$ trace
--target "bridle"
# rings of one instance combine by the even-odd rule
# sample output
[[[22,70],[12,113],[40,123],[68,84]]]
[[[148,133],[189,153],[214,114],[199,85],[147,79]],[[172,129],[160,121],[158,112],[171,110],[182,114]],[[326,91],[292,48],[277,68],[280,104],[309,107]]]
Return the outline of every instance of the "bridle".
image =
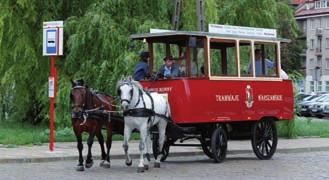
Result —
[[[86,91],[85,100],[84,100],[82,105],[73,105],[72,108],[81,108],[83,110],[87,108],[86,105],[88,103],[86,103],[88,99],[87,95],[88,93],[88,89],[84,86],[82,86],[78,85],[80,86],[75,86],[72,88],[71,89],[71,90],[78,89],[85,89]],[[71,92],[71,100],[73,95]]]
[[[124,82],[118,86],[118,94],[120,97],[121,105],[123,102],[127,102],[129,104],[131,103],[133,96],[134,87],[132,83],[130,82]],[[130,98],[128,99],[121,99],[121,92],[120,88],[125,85],[126,85],[132,88],[132,90],[130,92]],[[140,102],[140,99],[142,98],[140,98],[142,94],[141,90],[140,89],[138,100],[135,105],[134,107],[137,107]]]

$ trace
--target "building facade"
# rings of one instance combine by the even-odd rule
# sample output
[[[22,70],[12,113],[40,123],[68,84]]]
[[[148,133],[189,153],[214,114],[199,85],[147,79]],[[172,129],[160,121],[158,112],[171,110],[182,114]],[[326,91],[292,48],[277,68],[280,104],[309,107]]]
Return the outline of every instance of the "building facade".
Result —
[[[295,17],[302,33],[301,38],[305,39],[307,46],[307,48],[304,55],[305,59],[305,67],[306,78],[305,79],[305,92],[310,93],[329,92],[329,0],[309,0],[300,4],[296,9],[295,13]]]

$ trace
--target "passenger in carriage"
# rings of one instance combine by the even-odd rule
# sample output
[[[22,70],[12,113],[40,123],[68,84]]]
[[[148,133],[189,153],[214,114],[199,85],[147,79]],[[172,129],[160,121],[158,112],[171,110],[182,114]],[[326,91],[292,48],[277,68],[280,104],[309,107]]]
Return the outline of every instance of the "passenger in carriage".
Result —
[[[133,74],[133,78],[135,81],[139,81],[144,79],[150,77],[149,71],[148,60],[150,56],[149,57],[149,52],[145,51],[140,53],[140,58],[139,62],[135,65]]]
[[[255,52],[255,68],[256,76],[267,75],[269,75],[269,70],[272,70],[274,68],[274,64],[271,60],[267,59],[264,60],[265,64],[265,74],[263,74],[262,69],[263,65],[262,67],[262,51],[260,49],[256,49]],[[248,71],[251,75],[252,69],[251,64],[250,62]]]
[[[179,65],[173,62],[173,60],[172,56],[168,56],[163,59],[164,61],[164,63],[160,68],[157,73],[157,77],[160,78],[168,78],[179,77],[180,75],[180,70]]]

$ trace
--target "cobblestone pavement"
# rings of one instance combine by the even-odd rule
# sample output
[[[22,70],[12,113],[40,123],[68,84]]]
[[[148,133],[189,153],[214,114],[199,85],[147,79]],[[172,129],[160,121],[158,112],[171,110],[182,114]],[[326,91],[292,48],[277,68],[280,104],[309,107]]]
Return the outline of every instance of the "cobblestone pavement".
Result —
[[[169,157],[166,162],[161,164],[162,168],[158,169],[153,169],[153,162],[149,171],[140,174],[136,173],[138,160],[134,159],[132,167],[125,167],[124,160],[120,159],[112,160],[112,167],[109,169],[104,169],[98,166],[99,161],[95,161],[94,165],[91,169],[87,169],[83,172],[75,172],[76,161],[65,161],[41,163],[14,163],[0,164],[0,179],[7,180],[35,180],[33,179],[48,180],[68,179],[76,180],[95,179],[99,180],[106,179],[123,179],[127,180],[132,179],[154,180],[161,179],[186,179],[190,180],[197,179],[228,179],[230,180],[237,179],[294,179],[298,180],[305,179],[329,179],[329,151],[324,152],[292,153],[288,154],[276,153],[272,160],[258,160],[254,154],[249,154],[229,155],[223,163],[219,164],[215,164],[205,156]]]

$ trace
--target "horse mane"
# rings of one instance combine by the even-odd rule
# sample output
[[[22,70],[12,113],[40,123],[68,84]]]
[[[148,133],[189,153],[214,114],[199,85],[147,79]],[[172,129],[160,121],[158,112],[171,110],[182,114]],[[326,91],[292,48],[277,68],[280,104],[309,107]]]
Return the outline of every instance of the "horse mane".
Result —
[[[131,76],[127,77],[124,77],[120,79],[117,83],[116,89],[117,89],[122,85],[126,83],[131,84],[141,90],[143,90],[143,88],[141,84],[140,83],[140,82],[133,80]]]

